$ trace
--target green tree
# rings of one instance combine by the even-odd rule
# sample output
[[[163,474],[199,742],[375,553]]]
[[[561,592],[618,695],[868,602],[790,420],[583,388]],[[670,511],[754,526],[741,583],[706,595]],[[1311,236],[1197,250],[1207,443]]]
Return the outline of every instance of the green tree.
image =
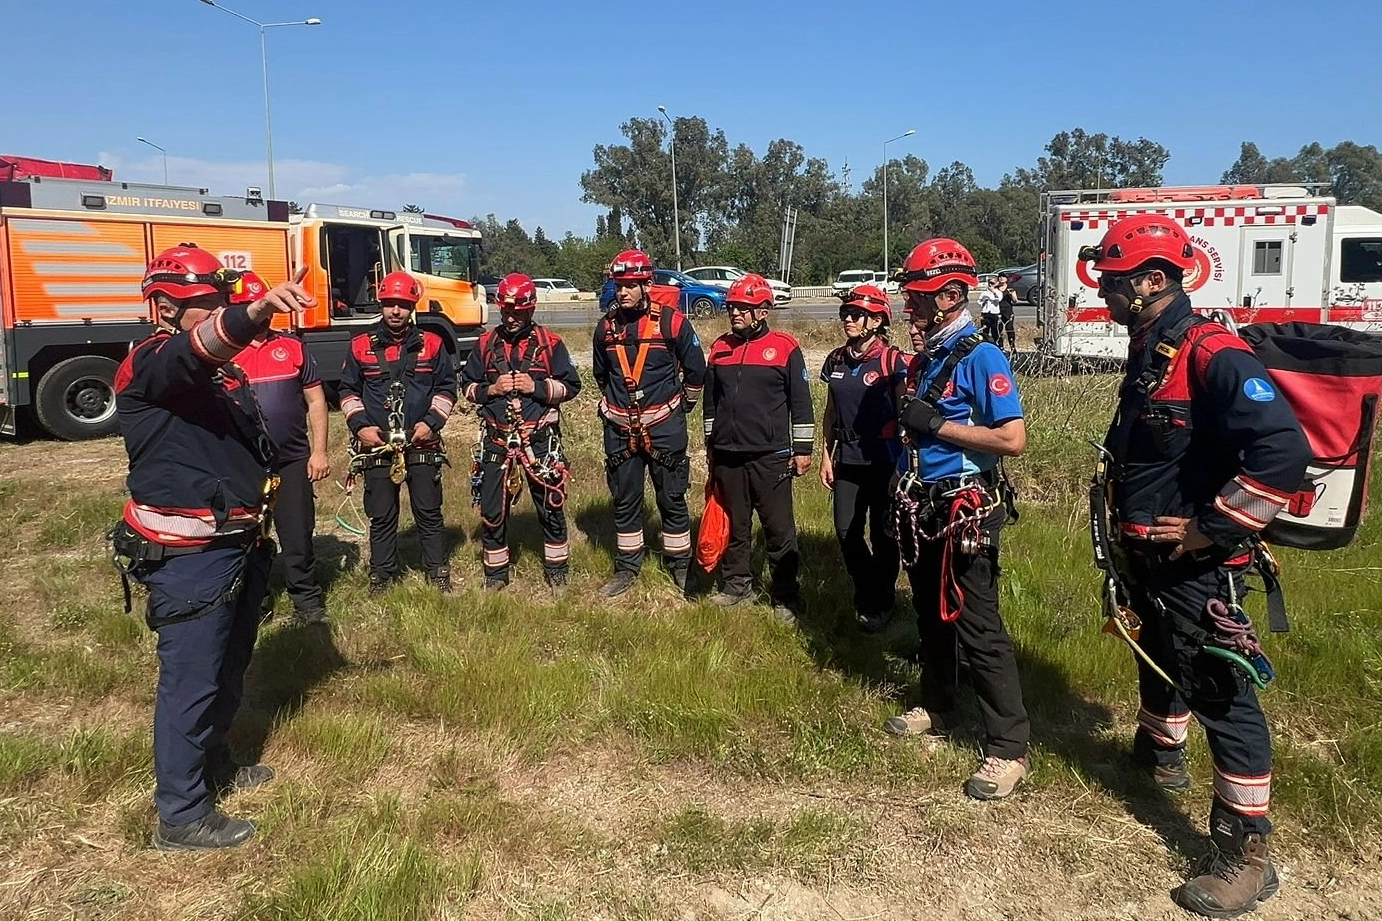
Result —
[[[582,174],[580,181],[584,201],[618,210],[632,223],[643,246],[660,264],[670,264],[679,232],[683,252],[692,252],[698,249],[703,230],[722,219],[724,207],[723,191],[729,146],[722,131],[711,132],[703,118],[680,118],[675,119],[677,203],[681,227],[674,231],[671,157],[664,120],[634,117],[620,127],[629,143],[621,145],[596,145],[593,151],[595,168]]]
[[[1039,191],[1058,189],[1081,189],[1135,187],[1155,187],[1163,184],[1162,170],[1171,157],[1165,146],[1142,137],[1129,141],[1101,133],[1089,134],[1081,127],[1055,134],[1045,147],[1047,155],[1038,158],[1034,168],[1017,170],[1004,181]]]

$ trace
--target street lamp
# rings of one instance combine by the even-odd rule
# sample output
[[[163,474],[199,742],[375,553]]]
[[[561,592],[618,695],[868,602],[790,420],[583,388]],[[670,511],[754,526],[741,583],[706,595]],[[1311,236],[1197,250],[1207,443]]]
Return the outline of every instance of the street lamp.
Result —
[[[164,186],[168,185],[168,175],[167,154],[164,148],[156,144],[141,136],[137,136],[136,140],[156,149],[160,151],[162,155],[163,169],[163,176]]]
[[[263,73],[268,177],[268,195],[270,200],[275,199],[275,190],[269,89],[267,61],[266,30],[270,28],[301,25],[314,26],[320,25],[322,20],[318,18],[310,18],[298,21],[263,23],[229,9],[212,0],[199,0],[204,4],[216,8],[259,28],[261,40],[261,58]]]
[[[672,187],[674,211],[674,236],[677,271],[682,271],[682,263],[680,241],[680,231],[675,152],[675,124],[668,114],[665,106],[657,106],[658,110],[667,121],[671,129],[670,138],[672,173]]]
[[[915,134],[915,129],[910,129],[898,136],[887,140],[883,143],[883,230],[884,236],[883,259],[883,270],[886,275],[889,271],[889,263],[890,259],[888,243],[888,222],[889,218],[887,202],[888,185],[887,180],[887,145],[893,142]]]

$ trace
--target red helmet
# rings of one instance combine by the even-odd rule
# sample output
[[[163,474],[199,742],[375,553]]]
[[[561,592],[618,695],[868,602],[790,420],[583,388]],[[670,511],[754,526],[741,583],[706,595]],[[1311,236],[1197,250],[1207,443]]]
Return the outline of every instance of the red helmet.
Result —
[[[732,303],[751,306],[756,308],[764,306],[771,306],[774,300],[774,292],[765,279],[760,274],[748,273],[732,283],[725,297],[726,304]]]
[[[839,295],[842,300],[842,308],[851,307],[861,310],[866,314],[882,318],[885,326],[891,323],[891,302],[886,292],[878,286],[870,284],[863,284]]]
[[[521,273],[512,273],[507,275],[499,282],[496,292],[496,303],[502,307],[534,311],[537,299],[536,287],[530,277]]]
[[[191,243],[184,243],[159,253],[149,264],[141,285],[142,295],[147,299],[159,292],[177,301],[203,295],[221,293],[238,277],[238,273],[226,271],[217,257]]]
[[[1184,271],[1190,269],[1195,263],[1192,246],[1184,229],[1172,219],[1160,214],[1140,214],[1119,220],[1110,227],[1097,247],[1082,247],[1079,254],[1081,260],[1092,261],[1094,271],[1122,274],[1129,273],[1151,260],[1161,259]]]
[[[378,299],[381,303],[389,300],[406,302],[414,305],[421,299],[423,292],[422,286],[408,273],[401,271],[395,271],[386,275],[380,282],[378,286]]]
[[[977,284],[977,267],[974,259],[965,246],[953,239],[939,237],[924,241],[915,246],[906,259],[898,279],[903,290],[925,293],[935,293],[952,281],[959,281],[971,287]]]
[[[653,277],[653,264],[651,259],[646,253],[639,250],[627,250],[622,252],[611,262],[608,272],[608,277],[612,280],[618,281],[649,282]]]
[[[247,304],[261,299],[270,288],[254,271],[243,271],[230,290],[229,299],[230,304]]]

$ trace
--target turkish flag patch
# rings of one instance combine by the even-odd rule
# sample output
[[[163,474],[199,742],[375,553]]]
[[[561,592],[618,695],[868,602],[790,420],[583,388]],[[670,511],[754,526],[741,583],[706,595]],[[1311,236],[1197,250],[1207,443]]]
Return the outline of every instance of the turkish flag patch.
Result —
[[[990,377],[988,384],[991,393],[997,396],[1005,396],[1011,393],[1013,387],[1011,379],[1007,376],[1003,374],[995,374]]]

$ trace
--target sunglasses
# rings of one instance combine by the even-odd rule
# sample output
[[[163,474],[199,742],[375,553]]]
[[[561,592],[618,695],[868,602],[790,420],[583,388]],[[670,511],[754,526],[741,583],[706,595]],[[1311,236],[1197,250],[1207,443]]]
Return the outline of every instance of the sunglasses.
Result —
[[[1098,291],[1102,294],[1113,293],[1125,279],[1130,285],[1135,287],[1140,280],[1148,276],[1152,272],[1145,272],[1133,274],[1117,274],[1105,272],[1100,274],[1098,281]]]
[[[844,321],[861,322],[867,315],[864,310],[854,307],[842,307],[839,312],[839,320]]]

